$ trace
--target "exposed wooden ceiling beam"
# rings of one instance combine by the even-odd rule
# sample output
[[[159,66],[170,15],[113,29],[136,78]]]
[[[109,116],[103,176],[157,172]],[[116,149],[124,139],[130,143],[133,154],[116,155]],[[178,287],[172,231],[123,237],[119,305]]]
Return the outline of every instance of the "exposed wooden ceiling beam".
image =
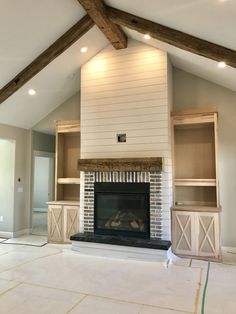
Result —
[[[179,48],[204,57],[217,61],[224,61],[228,65],[232,67],[236,68],[236,51],[224,47],[198,38],[185,33],[180,31],[175,30],[170,28],[148,20],[139,17],[117,9],[111,7],[107,7],[107,12],[110,20],[119,25],[127,27],[144,34],[148,34],[152,37],[158,40],[162,41]]]
[[[99,28],[104,34],[109,41],[110,41],[114,48],[118,49],[122,49],[127,47],[127,38],[121,27],[117,25],[110,21],[107,15],[106,9],[106,5],[104,4],[103,0],[78,0],[80,4],[81,4],[88,14]]]
[[[27,82],[37,74],[43,69],[51,62],[57,57],[61,54],[73,44],[86,33],[89,29],[93,27],[94,23],[92,19],[87,14],[73,26],[50,46],[43,52],[32,62],[24,69],[19,73],[7,84],[0,90],[0,104],[13,94]]]

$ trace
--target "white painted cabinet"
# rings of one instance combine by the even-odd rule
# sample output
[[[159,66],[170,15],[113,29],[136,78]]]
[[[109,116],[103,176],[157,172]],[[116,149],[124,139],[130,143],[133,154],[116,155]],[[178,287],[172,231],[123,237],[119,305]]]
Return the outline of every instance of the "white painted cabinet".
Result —
[[[173,249],[174,253],[181,255],[194,256],[219,259],[220,255],[219,230],[219,213],[215,212],[198,212],[182,211],[178,211],[172,210],[172,229]]]
[[[79,205],[64,203],[60,203],[56,202],[48,202],[48,242],[57,243],[70,243],[70,236],[79,232]]]

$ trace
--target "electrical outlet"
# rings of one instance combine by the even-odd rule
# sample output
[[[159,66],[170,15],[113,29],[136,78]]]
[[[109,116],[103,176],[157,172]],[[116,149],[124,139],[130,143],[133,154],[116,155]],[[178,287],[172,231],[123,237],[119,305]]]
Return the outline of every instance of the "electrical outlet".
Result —
[[[3,216],[0,216],[0,222],[3,222]]]

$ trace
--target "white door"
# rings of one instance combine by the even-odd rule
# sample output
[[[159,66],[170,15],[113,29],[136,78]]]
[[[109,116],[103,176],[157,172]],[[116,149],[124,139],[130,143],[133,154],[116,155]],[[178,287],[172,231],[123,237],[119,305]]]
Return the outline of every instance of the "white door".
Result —
[[[54,196],[54,154],[42,152],[34,152],[33,173],[33,186],[32,209],[32,234],[47,235],[47,213],[48,211],[47,202],[53,200]]]

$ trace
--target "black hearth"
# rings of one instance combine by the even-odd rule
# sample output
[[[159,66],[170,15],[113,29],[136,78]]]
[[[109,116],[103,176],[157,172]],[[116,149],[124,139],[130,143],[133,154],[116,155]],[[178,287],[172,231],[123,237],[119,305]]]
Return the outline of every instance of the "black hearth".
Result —
[[[118,236],[126,236],[142,238],[150,238],[150,214],[149,197],[150,183],[95,183],[94,190],[94,233],[98,234]]]

